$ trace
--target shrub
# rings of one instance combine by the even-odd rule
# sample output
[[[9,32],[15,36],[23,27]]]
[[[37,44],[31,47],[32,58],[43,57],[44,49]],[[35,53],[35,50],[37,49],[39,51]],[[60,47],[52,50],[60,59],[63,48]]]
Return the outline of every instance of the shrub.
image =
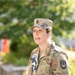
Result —
[[[74,59],[71,63],[71,68],[70,69],[71,75],[75,75],[75,61]]]
[[[3,63],[6,64],[11,64],[17,66],[27,66],[28,62],[28,57],[26,57],[18,56],[16,53],[12,52],[11,53],[4,56],[3,59]]]

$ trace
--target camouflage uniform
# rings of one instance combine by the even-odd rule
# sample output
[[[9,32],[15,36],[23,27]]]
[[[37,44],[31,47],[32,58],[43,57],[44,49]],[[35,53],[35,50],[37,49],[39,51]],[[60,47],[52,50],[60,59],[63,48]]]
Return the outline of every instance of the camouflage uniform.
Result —
[[[38,59],[36,63],[36,68],[35,75],[69,75],[68,64],[67,60],[67,56],[58,46],[51,44],[47,49],[46,51],[45,49],[45,52],[41,54],[41,57],[40,55],[40,51],[39,47],[33,50],[30,57],[29,62],[29,66],[28,75],[34,75],[33,71],[32,70],[32,58],[34,54],[37,54],[38,55]]]

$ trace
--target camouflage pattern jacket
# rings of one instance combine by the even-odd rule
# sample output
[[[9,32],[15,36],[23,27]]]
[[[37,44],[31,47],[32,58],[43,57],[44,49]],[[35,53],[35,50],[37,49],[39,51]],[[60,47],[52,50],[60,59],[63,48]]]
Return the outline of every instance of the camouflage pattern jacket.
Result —
[[[33,50],[30,57],[29,62],[28,75],[69,75],[69,71],[68,66],[67,55],[61,50],[62,49],[57,46],[52,44],[51,44],[44,53],[42,53],[41,57],[40,55],[40,51],[39,47]],[[37,55],[37,58],[36,63],[33,62],[35,54]],[[33,65],[35,65],[34,69],[33,70]]]

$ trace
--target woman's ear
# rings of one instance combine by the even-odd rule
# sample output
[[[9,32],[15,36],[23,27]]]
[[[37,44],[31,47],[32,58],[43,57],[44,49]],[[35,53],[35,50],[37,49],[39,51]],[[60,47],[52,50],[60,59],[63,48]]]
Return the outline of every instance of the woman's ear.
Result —
[[[52,37],[52,33],[51,29],[48,33],[48,38],[51,38]]]

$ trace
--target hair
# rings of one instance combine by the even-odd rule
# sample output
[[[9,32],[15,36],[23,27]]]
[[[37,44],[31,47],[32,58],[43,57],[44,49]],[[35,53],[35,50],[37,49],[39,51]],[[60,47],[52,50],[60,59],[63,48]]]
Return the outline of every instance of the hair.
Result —
[[[51,31],[48,27],[46,30],[47,34],[48,33]]]
[[[2,38],[7,38],[7,34],[3,34]]]
[[[50,33],[50,37],[51,43],[55,44],[55,43],[52,39],[52,30],[48,28],[46,30],[47,35],[49,33]]]
[[[52,30],[48,28],[46,30],[47,35],[48,34],[50,34],[50,39],[52,39]]]

